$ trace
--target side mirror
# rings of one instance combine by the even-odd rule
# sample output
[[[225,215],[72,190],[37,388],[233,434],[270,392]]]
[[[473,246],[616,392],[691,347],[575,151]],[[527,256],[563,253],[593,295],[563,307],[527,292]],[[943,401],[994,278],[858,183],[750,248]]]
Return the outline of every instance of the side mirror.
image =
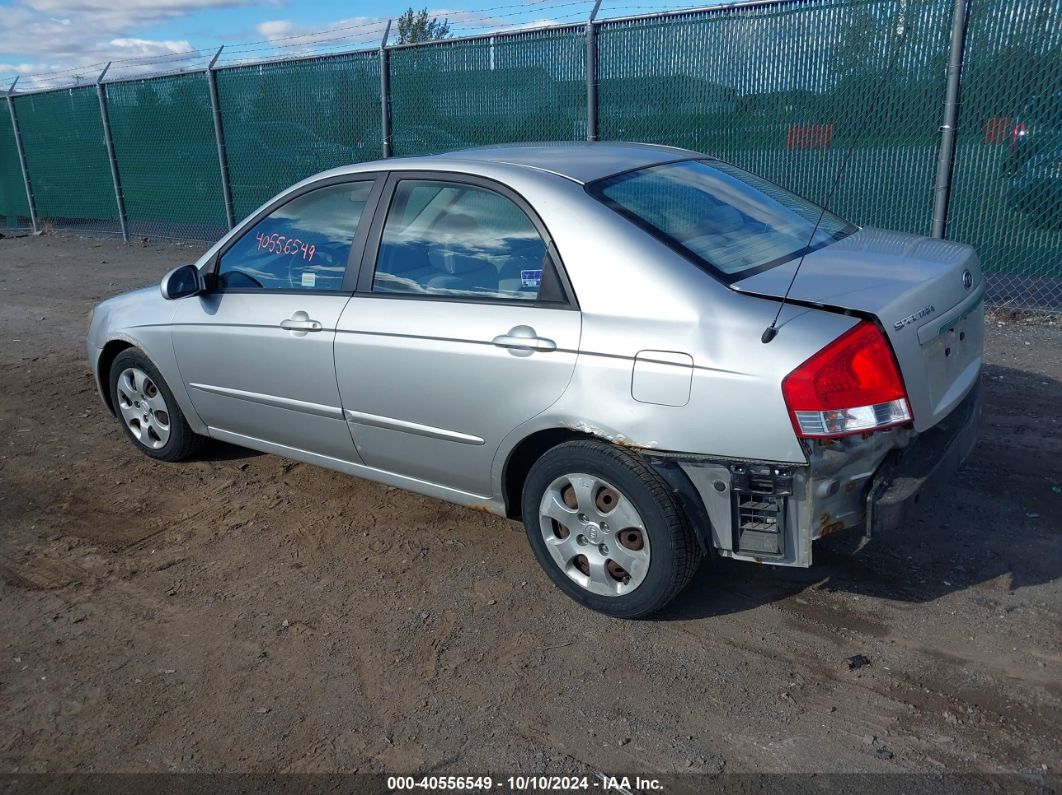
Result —
[[[161,282],[161,292],[163,297],[168,300],[174,300],[198,294],[203,290],[198,269],[193,265],[183,265],[166,274]]]

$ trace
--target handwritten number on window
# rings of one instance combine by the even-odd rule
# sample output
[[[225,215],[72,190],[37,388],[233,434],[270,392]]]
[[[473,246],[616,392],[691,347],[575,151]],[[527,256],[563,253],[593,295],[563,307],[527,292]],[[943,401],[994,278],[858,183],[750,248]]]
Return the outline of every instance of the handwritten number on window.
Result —
[[[300,254],[305,261],[312,261],[316,250],[315,245],[306,243],[296,238],[290,238],[275,232],[268,236],[259,231],[256,235],[257,249],[260,251],[264,250],[272,254],[296,256]]]

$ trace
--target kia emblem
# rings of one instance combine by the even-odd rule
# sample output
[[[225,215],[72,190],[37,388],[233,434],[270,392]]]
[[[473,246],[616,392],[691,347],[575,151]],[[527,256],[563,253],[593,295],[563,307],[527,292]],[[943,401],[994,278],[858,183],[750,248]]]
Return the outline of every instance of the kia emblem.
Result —
[[[970,289],[972,286],[973,280],[971,272],[968,270],[963,270],[961,275],[962,283],[965,289]]]

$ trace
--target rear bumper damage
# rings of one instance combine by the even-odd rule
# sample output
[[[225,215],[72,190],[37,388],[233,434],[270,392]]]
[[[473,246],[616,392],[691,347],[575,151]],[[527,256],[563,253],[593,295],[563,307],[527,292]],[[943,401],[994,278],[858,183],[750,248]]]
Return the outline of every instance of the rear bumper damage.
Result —
[[[981,407],[980,387],[976,385],[969,395],[943,420],[932,428],[916,437],[905,449],[891,452],[878,470],[866,497],[866,535],[898,528],[911,514],[919,502],[935,493],[963,464],[976,444]]]
[[[908,428],[809,443],[807,465],[797,466],[777,462],[725,459],[670,453],[644,453],[656,471],[669,484],[696,530],[702,546],[722,556],[768,564],[807,567],[812,563],[812,541],[844,529],[864,528],[869,535],[898,526],[909,516],[915,506],[960,468],[976,442],[981,392],[976,385],[955,409],[934,427],[920,434]]]

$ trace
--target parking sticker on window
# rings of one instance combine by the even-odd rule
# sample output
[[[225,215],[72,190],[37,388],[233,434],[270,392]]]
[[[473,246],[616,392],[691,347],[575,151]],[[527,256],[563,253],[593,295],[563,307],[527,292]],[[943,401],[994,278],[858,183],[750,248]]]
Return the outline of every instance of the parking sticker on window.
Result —
[[[304,272],[301,277],[301,283],[303,287],[314,288],[316,281],[316,274],[312,272]]]
[[[529,288],[539,288],[541,283],[542,272],[541,268],[536,270],[521,270],[521,279],[522,287]]]

